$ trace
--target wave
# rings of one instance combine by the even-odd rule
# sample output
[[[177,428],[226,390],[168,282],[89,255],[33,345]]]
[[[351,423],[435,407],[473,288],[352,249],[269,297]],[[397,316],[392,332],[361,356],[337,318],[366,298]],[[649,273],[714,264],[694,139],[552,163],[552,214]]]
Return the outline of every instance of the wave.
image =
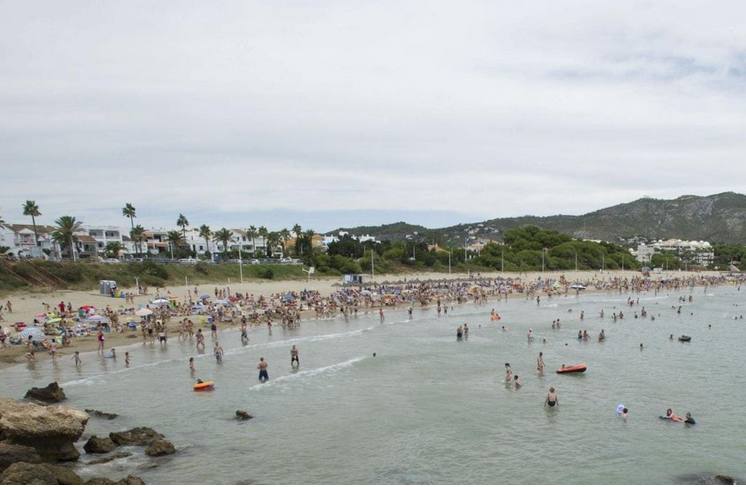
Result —
[[[313,369],[300,371],[292,374],[281,376],[264,383],[255,385],[249,388],[249,390],[258,390],[273,386],[273,385],[293,380],[297,380],[306,377],[312,377],[329,372],[335,372],[349,367],[365,359],[365,356],[361,356],[345,361]]]

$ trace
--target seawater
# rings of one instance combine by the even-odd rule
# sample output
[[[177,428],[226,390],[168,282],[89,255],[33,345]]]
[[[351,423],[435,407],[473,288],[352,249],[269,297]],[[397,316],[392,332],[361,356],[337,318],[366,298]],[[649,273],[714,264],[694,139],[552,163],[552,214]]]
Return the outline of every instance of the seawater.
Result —
[[[544,299],[541,304],[521,298],[481,305],[463,304],[438,317],[434,307],[415,311],[410,321],[405,310],[386,310],[383,324],[375,311],[351,319],[307,320],[295,331],[274,327],[271,337],[264,327],[251,331],[249,345],[241,346],[238,331],[221,331],[219,339],[227,353],[221,366],[209,352],[198,356],[192,343],[170,339],[167,348],[140,344],[128,346],[134,365],[125,369],[122,348],[116,361],[84,353],[82,370],[77,371],[71,357],[3,369],[0,395],[21,398],[26,389],[56,380],[63,384],[70,406],[120,413],[114,421],[91,418],[85,436],[145,425],[156,429],[177,445],[178,454],[153,460],[134,447],[132,456],[102,465],[78,467],[80,475],[122,476],[132,472],[151,483],[673,483],[688,475],[716,472],[746,479],[746,393],[742,360],[746,344],[746,320],[733,319],[745,312],[744,293],[733,287],[685,289],[676,293],[640,295],[640,306],[626,306],[626,294],[592,294]],[[196,356],[197,376],[217,382],[213,392],[194,393],[187,357]],[[698,423],[694,428],[657,419],[668,406],[680,414],[691,411]],[[582,361],[590,367],[584,375],[558,376],[553,371],[562,364]],[[504,362],[522,379],[523,387],[516,391],[504,385]],[[550,384],[559,390],[560,408],[547,411],[542,405]],[[259,385],[255,366],[262,355],[269,361],[270,382]],[[466,321],[470,328],[469,341],[456,343],[455,328]],[[291,370],[289,349],[294,344],[300,349],[301,369]],[[246,409],[256,418],[241,423],[232,418],[236,409]],[[535,360],[542,351],[547,367],[544,377],[536,375]],[[625,423],[614,412],[620,402],[631,410]],[[669,334],[693,336],[690,344],[669,340]],[[578,329],[588,329],[592,337],[587,343],[576,339]],[[632,317],[643,305],[656,320]],[[503,317],[501,322],[489,322],[489,312],[494,306]],[[678,295],[694,295],[677,314]],[[610,315],[621,310],[626,318],[613,323]],[[563,323],[559,331],[550,327],[556,317]],[[599,343],[596,336],[603,327],[607,340]],[[526,340],[528,327],[534,329],[535,341]],[[83,454],[80,465],[96,457]]]

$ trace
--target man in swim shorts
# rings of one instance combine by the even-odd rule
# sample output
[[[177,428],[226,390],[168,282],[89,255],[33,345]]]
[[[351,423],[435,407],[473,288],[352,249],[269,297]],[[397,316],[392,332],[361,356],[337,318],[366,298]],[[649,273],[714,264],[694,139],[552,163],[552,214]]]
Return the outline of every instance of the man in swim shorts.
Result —
[[[545,406],[547,406],[551,408],[558,406],[558,396],[554,388],[555,387],[550,387],[549,391],[545,400]]]
[[[258,365],[257,364],[257,368],[259,371],[259,381],[263,383],[269,380],[268,372],[267,370],[268,364],[265,360],[264,357],[260,357],[260,361]]]
[[[299,352],[296,346],[297,345],[293,345],[290,352],[291,356],[291,367],[299,367]]]

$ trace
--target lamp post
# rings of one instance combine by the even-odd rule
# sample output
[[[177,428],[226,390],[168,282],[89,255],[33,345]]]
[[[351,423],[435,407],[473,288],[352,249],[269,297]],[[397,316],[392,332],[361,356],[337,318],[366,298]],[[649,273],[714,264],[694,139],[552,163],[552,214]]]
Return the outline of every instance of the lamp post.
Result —
[[[452,252],[449,248],[448,255],[448,274],[451,275],[451,256]]]
[[[240,278],[240,282],[243,283],[242,261],[242,253],[241,248],[242,246],[240,242],[239,243],[238,251],[239,257],[239,268]]]
[[[546,248],[542,248],[542,268],[541,266],[542,273],[544,273],[545,267],[545,254]]]

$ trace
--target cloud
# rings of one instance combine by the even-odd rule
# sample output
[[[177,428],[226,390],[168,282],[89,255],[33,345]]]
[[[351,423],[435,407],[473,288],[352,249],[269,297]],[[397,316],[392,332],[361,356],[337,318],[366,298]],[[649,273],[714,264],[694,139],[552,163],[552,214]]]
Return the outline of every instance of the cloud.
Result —
[[[661,197],[745,189],[742,159],[746,152],[744,78],[746,71],[746,32],[739,26],[746,4],[734,1],[714,7],[706,2],[535,2],[524,6],[506,2],[168,2],[0,2],[0,164],[3,168],[0,214],[11,222],[20,219],[20,203],[36,198],[47,221],[68,212],[92,223],[118,223],[123,202],[133,201],[145,223],[170,225],[179,212],[213,219],[211,225],[244,220],[274,228],[305,218],[322,231],[335,227],[357,212],[366,223],[394,221],[396,213],[439,224],[502,216],[584,212],[647,195]]]

